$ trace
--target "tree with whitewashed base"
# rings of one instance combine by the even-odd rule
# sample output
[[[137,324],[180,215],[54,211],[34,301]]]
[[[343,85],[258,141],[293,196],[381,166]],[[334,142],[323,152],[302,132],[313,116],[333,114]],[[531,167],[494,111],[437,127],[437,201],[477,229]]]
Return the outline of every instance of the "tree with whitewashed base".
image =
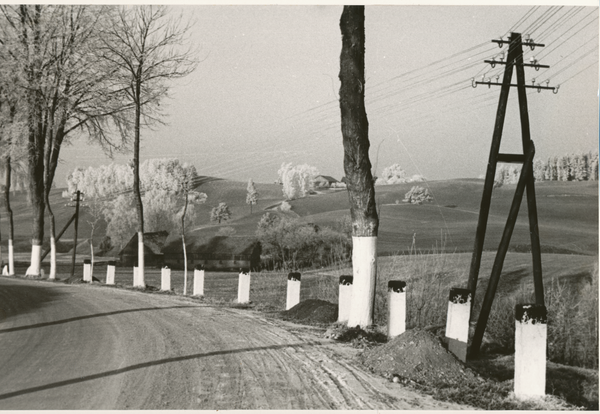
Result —
[[[348,191],[352,225],[352,261],[353,271],[352,306],[347,326],[353,327],[360,326],[364,327],[373,324],[373,315],[377,274],[377,240],[379,221],[376,207],[374,185],[369,155],[368,122],[365,107],[365,81],[364,70],[365,48],[364,6],[344,6],[340,21],[340,27],[342,35],[342,48],[340,58],[340,69],[339,78],[341,82],[339,96],[344,154],[344,168]]]

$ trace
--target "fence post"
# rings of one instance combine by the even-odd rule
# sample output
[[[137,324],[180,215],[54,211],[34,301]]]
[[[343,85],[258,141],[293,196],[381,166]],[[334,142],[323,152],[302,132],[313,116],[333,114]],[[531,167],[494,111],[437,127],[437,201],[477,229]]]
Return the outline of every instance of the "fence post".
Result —
[[[448,338],[448,350],[454,354],[461,361],[466,362],[469,327],[469,323],[471,307],[471,292],[469,289],[455,288],[450,289],[445,336]]]
[[[133,287],[137,287],[139,283],[138,282],[138,268],[137,266],[133,266]]]
[[[204,266],[198,263],[195,267],[194,271],[193,294],[195,296],[204,296],[204,283],[205,273]]]
[[[115,283],[115,265],[116,265],[115,261],[109,261],[107,265],[107,269],[106,284],[109,285],[114,285]]]
[[[166,265],[161,268],[161,290],[164,291],[170,291],[171,289],[171,269]]]
[[[388,282],[388,306],[389,310],[388,327],[388,337],[393,338],[405,332],[406,328],[406,282],[398,280],[393,280]]]
[[[240,269],[239,277],[238,290],[238,303],[249,303],[250,285],[250,269]]]
[[[343,275],[339,277],[339,286],[338,309],[338,322],[348,322],[350,313],[352,294],[353,276],[349,275]]]
[[[286,310],[289,310],[300,302],[301,273],[297,272],[292,272],[288,274],[287,292],[286,303]]]
[[[83,281],[88,282],[92,282],[91,267],[91,260],[89,259],[84,259],[83,264]]]
[[[515,311],[515,350],[514,389],[515,397],[519,399],[525,399],[541,397],[545,396],[546,376],[546,354],[547,332],[547,311],[545,305],[529,304],[517,304]]]

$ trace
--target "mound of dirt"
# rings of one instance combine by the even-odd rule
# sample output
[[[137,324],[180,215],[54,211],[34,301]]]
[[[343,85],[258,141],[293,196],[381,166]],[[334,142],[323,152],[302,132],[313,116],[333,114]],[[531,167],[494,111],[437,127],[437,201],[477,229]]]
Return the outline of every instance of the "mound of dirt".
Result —
[[[286,311],[281,312],[282,319],[297,322],[312,324],[329,324],[337,321],[338,315],[338,305],[326,301],[315,299],[309,299],[299,303],[290,309]]]
[[[422,330],[409,330],[393,339],[384,345],[367,350],[359,356],[360,361],[371,370],[388,378],[405,382],[409,380],[417,383],[431,385],[440,384],[451,385],[466,381],[471,381],[475,379],[473,372],[469,369],[452,354],[445,349],[438,338],[429,332]]]

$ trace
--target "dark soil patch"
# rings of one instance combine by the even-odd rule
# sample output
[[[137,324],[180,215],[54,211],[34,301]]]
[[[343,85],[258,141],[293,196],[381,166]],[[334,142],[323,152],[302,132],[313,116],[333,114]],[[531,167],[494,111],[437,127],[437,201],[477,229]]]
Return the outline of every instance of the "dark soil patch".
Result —
[[[439,339],[429,332],[422,330],[409,330],[393,339],[386,344],[366,351],[359,357],[362,363],[372,371],[391,379],[395,377],[403,381],[413,381],[419,384],[426,384],[430,385],[441,384],[451,385],[476,380],[476,375],[454,356],[445,349]]]
[[[348,328],[346,324],[340,323],[335,323],[328,328],[324,335],[327,338],[334,339],[338,341],[350,343],[353,347],[365,349],[374,346],[387,342],[387,335],[381,332],[374,327],[367,327],[363,329],[359,327],[354,327]]]
[[[285,320],[308,324],[315,324],[319,325],[330,324],[336,322],[338,317],[338,305],[325,301],[317,299],[309,299],[299,303],[295,306],[288,310],[280,313],[280,317]]]

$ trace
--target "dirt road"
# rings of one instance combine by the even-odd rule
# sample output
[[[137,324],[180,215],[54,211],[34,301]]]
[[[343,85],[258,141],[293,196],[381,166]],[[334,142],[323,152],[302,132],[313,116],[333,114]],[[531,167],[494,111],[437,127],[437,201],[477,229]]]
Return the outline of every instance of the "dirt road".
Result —
[[[211,307],[186,298],[85,285],[67,285],[0,277],[0,410],[15,409],[427,409],[431,410],[468,408],[454,404],[439,402],[364,372],[351,364],[348,358],[349,348],[318,336],[305,329],[284,322],[267,320],[257,313],[238,309]]]

